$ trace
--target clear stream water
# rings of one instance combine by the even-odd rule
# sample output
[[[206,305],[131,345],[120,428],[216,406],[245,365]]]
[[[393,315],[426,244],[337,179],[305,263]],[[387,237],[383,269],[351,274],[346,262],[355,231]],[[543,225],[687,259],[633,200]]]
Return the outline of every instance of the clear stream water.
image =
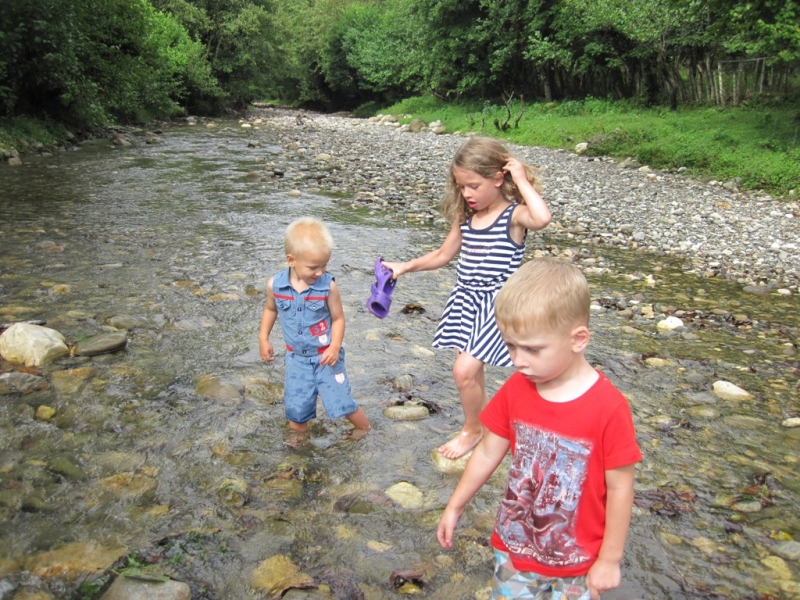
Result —
[[[256,157],[298,165],[304,159],[281,147],[274,131],[260,129],[261,149],[247,148],[247,135],[232,121],[213,130],[179,124],[165,128],[163,144],[111,148],[104,139],[49,157],[25,157],[23,167],[0,167],[0,322],[38,320],[63,333],[71,344],[108,329],[111,316],[128,318],[129,342],[123,351],[89,358],[71,357],[29,371],[44,377],[49,385],[30,393],[0,396],[0,598],[11,598],[20,586],[49,591],[57,598],[86,598],[108,578],[104,570],[116,557],[132,557],[192,586],[192,598],[264,598],[249,586],[251,573],[268,557],[282,554],[338,598],[396,598],[389,574],[400,569],[421,569],[418,585],[402,589],[441,599],[482,598],[489,583],[493,559],[487,543],[504,480],[502,471],[478,494],[462,521],[455,550],[442,551],[435,538],[435,524],[459,476],[436,471],[429,452],[459,428],[460,408],[450,371],[452,354],[429,349],[435,325],[454,280],[454,268],[403,277],[394,295],[394,310],[413,302],[425,309],[378,320],[365,309],[375,256],[406,259],[438,246],[446,232],[409,223],[387,212],[354,206],[309,187],[292,196],[269,180],[247,181]],[[667,337],[656,332],[655,319],[628,317],[613,308],[593,313],[590,358],[629,397],[645,459],[636,472],[637,502],[625,557],[622,587],[603,598],[797,598],[800,563],[775,553],[777,545],[800,537],[800,429],[781,425],[787,418],[800,416],[796,338],[800,325],[799,296],[750,296],[731,283],[687,275],[679,260],[564,242],[546,232],[529,240],[530,250],[574,251],[585,266],[600,260],[611,271],[589,276],[593,295],[603,304],[615,294],[635,303],[680,311],[688,332]],[[257,337],[265,279],[283,267],[282,231],[293,218],[314,213],[329,223],[337,245],[329,267],[341,287],[347,318],[345,345],[353,390],[375,428],[364,440],[343,439],[347,422],[331,422],[321,412],[307,445],[288,447],[281,403],[282,360],[267,366],[259,360]],[[386,405],[411,400],[435,409],[425,421],[393,421],[382,415]],[[404,508],[384,493],[398,482],[409,482],[421,492],[416,507]],[[717,380],[728,380],[753,394],[748,400],[723,400],[710,391]],[[510,372],[492,367],[486,376],[493,392]],[[393,390],[394,378],[412,375],[410,390]],[[34,416],[40,405],[56,409],[50,420]],[[217,382],[220,393],[206,392],[207,381]],[[0,373],[21,368],[0,361]]]

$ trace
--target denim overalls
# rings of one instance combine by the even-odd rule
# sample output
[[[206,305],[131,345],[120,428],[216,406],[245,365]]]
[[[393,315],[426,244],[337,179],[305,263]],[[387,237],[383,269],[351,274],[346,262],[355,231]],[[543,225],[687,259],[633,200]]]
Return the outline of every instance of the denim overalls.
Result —
[[[304,423],[316,417],[316,400],[319,393],[329,418],[334,419],[346,416],[358,410],[358,405],[352,397],[350,383],[346,373],[344,348],[340,349],[337,363],[332,367],[319,365],[320,357],[330,343],[331,317],[327,302],[332,276],[326,272],[302,293],[296,292],[289,282],[289,268],[273,276],[273,293],[286,348],[285,365],[284,400],[286,418],[295,423]]]

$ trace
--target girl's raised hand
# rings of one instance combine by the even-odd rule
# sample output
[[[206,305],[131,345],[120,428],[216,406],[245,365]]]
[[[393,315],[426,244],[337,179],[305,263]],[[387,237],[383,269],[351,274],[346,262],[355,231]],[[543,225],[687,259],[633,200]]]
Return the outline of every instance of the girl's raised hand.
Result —
[[[515,184],[519,187],[520,183],[528,181],[527,174],[524,165],[517,159],[511,156],[507,161],[503,167],[504,173],[510,174]]]

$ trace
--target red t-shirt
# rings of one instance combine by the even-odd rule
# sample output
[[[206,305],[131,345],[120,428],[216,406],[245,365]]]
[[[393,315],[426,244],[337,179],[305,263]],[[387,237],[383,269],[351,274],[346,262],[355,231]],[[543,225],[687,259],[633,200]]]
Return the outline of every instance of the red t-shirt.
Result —
[[[513,459],[505,495],[498,512],[491,541],[493,546],[509,554],[515,569],[552,577],[572,577],[586,574],[597,557],[604,536],[606,494],[605,471],[639,462],[642,457],[636,441],[631,413],[626,399],[602,373],[592,387],[580,397],[564,403],[549,402],[540,396],[535,384],[516,372],[501,388],[481,413],[481,421],[493,433],[510,440]]]

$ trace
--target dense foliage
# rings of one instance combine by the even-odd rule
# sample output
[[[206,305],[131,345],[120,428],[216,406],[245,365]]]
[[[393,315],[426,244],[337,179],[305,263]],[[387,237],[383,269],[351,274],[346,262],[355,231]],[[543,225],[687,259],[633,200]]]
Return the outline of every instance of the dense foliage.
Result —
[[[27,0],[5,3],[0,15],[0,116],[37,116],[84,127],[113,120],[142,120],[184,111],[213,111],[271,97],[322,108],[351,108],[366,103],[387,103],[422,92],[444,99],[518,98],[560,101],[597,97],[635,100],[641,104],[695,104],[738,105],[757,97],[792,97],[800,58],[800,2],[796,0],[74,0]]]

